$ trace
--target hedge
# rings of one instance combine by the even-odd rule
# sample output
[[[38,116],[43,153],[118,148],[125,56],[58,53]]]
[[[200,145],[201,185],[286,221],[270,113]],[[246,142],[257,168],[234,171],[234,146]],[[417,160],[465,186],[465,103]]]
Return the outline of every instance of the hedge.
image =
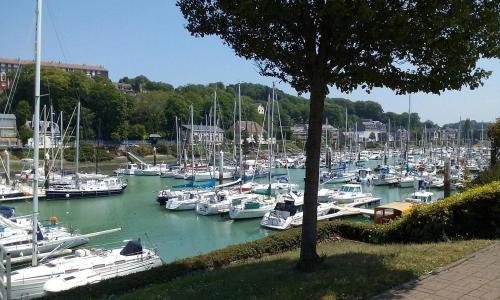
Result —
[[[411,212],[400,219],[385,225],[377,225],[366,223],[343,221],[325,221],[318,223],[317,234],[319,242],[342,236],[344,238],[372,243],[425,242],[455,239],[484,238],[500,238],[500,180],[465,192],[428,205],[423,205],[413,208]],[[105,281],[89,286],[84,286],[62,293],[52,295],[45,297],[52,299],[62,299],[101,298],[107,295],[123,293],[152,284],[166,282],[178,277],[197,271],[209,270],[247,259],[259,258],[266,255],[276,254],[298,248],[300,244],[301,228],[294,228],[259,240],[231,246],[205,254],[179,260],[151,270]]]

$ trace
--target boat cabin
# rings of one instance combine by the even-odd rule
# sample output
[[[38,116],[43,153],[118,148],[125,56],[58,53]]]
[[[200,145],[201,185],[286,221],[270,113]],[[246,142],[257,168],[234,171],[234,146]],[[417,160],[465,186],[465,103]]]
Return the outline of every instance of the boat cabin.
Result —
[[[414,204],[409,202],[394,202],[379,206],[374,209],[374,220],[375,224],[385,224],[402,216],[411,210]]]
[[[362,188],[360,184],[345,184],[343,185],[342,185],[339,191],[345,193],[362,193]]]
[[[428,204],[433,202],[434,201],[433,199],[434,193],[426,191],[420,190],[415,192],[410,196],[412,197],[405,199],[409,202],[412,202],[420,204]]]

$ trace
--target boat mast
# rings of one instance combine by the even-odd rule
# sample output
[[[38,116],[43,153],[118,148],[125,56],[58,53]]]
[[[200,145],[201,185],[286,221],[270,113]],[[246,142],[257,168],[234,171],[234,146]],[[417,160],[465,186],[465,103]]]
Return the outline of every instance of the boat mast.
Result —
[[[75,157],[76,163],[76,173],[77,185],[78,183],[79,165],[79,161],[80,141],[80,116],[81,104],[80,99],[78,99],[77,110],[77,115],[76,134],[76,159]]]
[[[410,139],[410,133],[411,115],[411,94],[409,94],[408,111],[408,121],[407,138],[405,154],[405,159],[407,166],[407,170],[409,165],[408,159],[408,155]]]
[[[180,165],[179,152],[179,142],[178,125],[178,120],[176,115],[175,117],[175,121],[176,139],[176,156],[177,164]]]
[[[64,149],[64,143],[63,124],[63,111],[61,111],[60,114],[60,153],[60,164],[61,178],[63,175],[63,165],[64,157],[63,153]]]
[[[40,103],[40,86],[41,64],[41,40],[42,18],[42,0],[37,0],[36,19],[36,32],[35,55],[35,89],[34,126],[34,135],[33,139],[34,143],[34,155],[33,164],[34,168],[33,187],[33,202],[32,231],[32,266],[37,266],[38,262],[37,252],[38,253],[37,235],[38,227],[38,197],[39,163],[39,125]]]
[[[239,160],[240,176],[242,182],[243,180],[244,174],[242,154],[241,127],[241,90],[240,83],[238,83],[238,108],[239,126],[238,135],[239,135],[238,139],[239,143]]]
[[[191,143],[191,149],[192,167],[192,180],[196,179],[195,178],[194,163],[194,133],[193,135],[194,127],[194,119],[193,104],[191,104],[191,131],[190,135]]]
[[[215,178],[216,158],[216,139],[217,131],[216,133],[217,123],[217,91],[215,88],[214,95],[214,109],[213,126],[214,124],[213,131],[213,165],[212,172],[213,170],[212,177],[213,178]]]

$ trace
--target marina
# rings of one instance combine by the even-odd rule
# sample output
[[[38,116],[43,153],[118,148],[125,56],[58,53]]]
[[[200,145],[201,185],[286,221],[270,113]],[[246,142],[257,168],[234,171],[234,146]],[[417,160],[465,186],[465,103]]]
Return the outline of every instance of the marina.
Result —
[[[275,233],[276,231],[265,229],[259,225],[260,219],[232,220],[225,216],[218,215],[206,216],[197,214],[194,210],[182,211],[170,211],[156,202],[156,197],[159,190],[187,182],[182,180],[157,176],[127,176],[128,186],[123,194],[102,198],[94,198],[63,200],[40,201],[40,216],[41,220],[47,220],[52,216],[57,216],[61,223],[79,229],[81,233],[99,231],[105,228],[123,227],[121,231],[90,239],[86,247],[103,246],[120,246],[123,240],[140,237],[144,239],[148,239],[158,248],[160,256],[166,261],[170,261],[221,248],[230,245],[258,239]],[[409,198],[415,189],[381,186],[374,186],[372,192],[375,197],[380,198],[381,204]],[[15,207],[17,214],[22,215],[29,214],[31,210],[31,201],[24,202],[12,202],[8,205]],[[289,169],[291,181],[298,184],[300,190],[303,186],[304,169]],[[329,184],[328,188],[340,188],[341,184]],[[431,190],[442,198],[442,190]],[[256,180],[265,184],[266,180],[261,178]],[[286,169],[278,169],[279,172],[286,172]],[[373,161],[375,167],[378,161]],[[369,218],[364,222],[371,222]]]

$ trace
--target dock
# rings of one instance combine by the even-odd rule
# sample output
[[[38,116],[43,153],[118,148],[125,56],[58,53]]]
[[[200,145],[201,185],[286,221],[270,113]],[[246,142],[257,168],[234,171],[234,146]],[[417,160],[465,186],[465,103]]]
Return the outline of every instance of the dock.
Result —
[[[23,196],[11,197],[4,197],[0,198],[0,202],[4,202],[25,201],[29,201],[33,199],[32,193],[33,191],[32,186],[26,185],[19,185],[19,191],[23,193],[24,194]],[[45,198],[45,190],[39,187],[38,191],[38,195],[39,199],[41,199]]]

